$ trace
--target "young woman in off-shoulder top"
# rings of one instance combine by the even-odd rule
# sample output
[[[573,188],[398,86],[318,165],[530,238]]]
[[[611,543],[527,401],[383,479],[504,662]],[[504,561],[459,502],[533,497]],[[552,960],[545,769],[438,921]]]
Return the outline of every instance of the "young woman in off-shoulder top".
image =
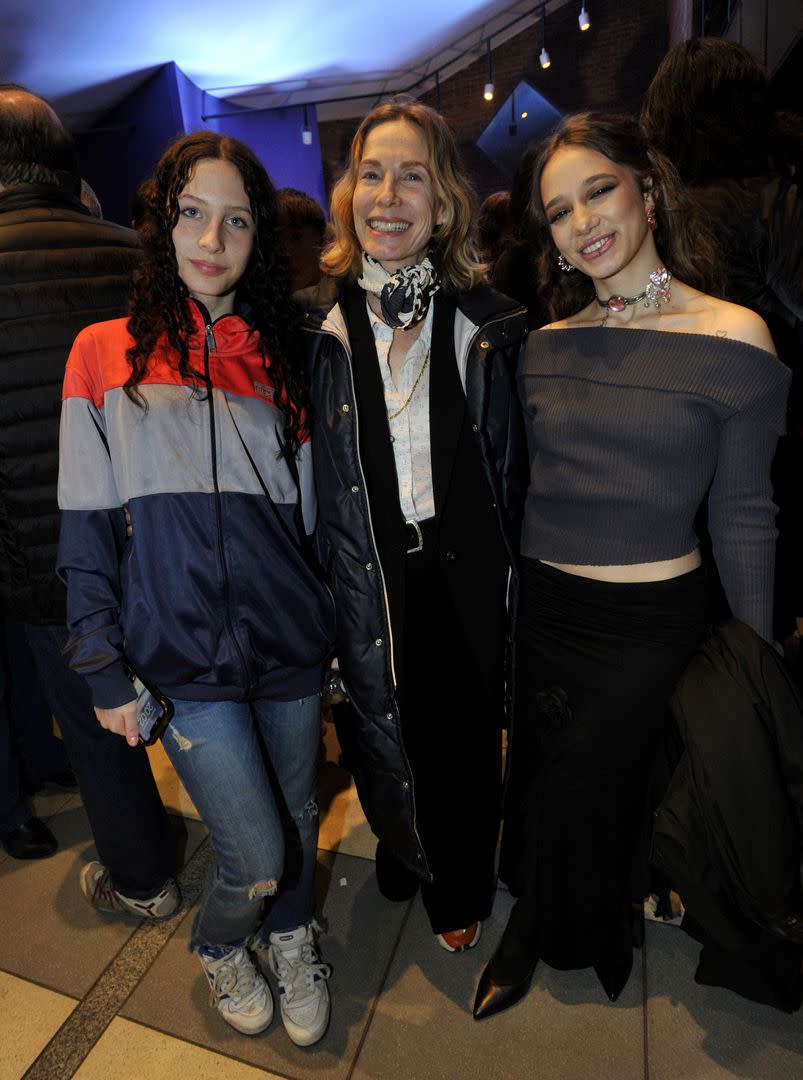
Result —
[[[529,440],[530,476],[522,539],[522,591],[517,624],[515,717],[501,873],[518,898],[499,946],[480,981],[474,1012],[478,1019],[503,1010],[525,995],[539,959],[562,969],[593,966],[610,1000],[617,999],[632,966],[631,885],[651,768],[674,686],[704,635],[710,619],[709,594],[695,524],[705,506],[713,556],[730,612],[769,638],[776,532],[770,482],[771,458],[784,421],[789,378],[763,321],[752,312],[709,295],[715,263],[713,242],[704,226],[687,215],[670,165],[645,145],[634,122],[617,117],[583,114],[565,118],[534,161],[531,214],[542,240],[539,272],[555,321],[530,336],[520,359],[518,378]]]

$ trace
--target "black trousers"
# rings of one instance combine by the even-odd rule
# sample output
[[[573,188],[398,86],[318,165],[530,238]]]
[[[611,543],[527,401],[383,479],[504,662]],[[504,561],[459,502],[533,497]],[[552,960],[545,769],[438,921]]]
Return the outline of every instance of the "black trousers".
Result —
[[[70,669],[63,654],[68,636],[66,627],[28,625],[25,630],[40,676],[41,685],[49,706],[59,723],[72,766],[75,772],[99,857],[110,870],[113,886],[129,897],[152,897],[176,870],[176,838],[153,777],[146,751],[142,746],[131,748],[123,738],[101,728],[93,710],[89,686],[85,679]]]
[[[425,543],[423,551],[407,556],[405,576],[405,611],[400,712],[404,740],[414,778],[417,825],[434,880],[421,886],[422,898],[434,933],[458,929],[490,916],[495,890],[495,854],[501,815],[502,777],[501,739],[503,722],[503,640],[498,641],[498,680],[495,689],[474,676],[462,624],[455,613],[447,576],[450,564],[440,563],[434,543]]]
[[[596,964],[606,943],[618,934],[630,911],[629,882],[643,823],[652,765],[667,718],[672,690],[706,632],[709,617],[705,574],[702,568],[668,581],[628,584],[601,582],[567,574],[532,559],[524,559],[516,655],[516,700],[511,752],[511,770],[505,817],[504,864],[527,905],[533,907],[541,959],[558,968],[574,968]]]

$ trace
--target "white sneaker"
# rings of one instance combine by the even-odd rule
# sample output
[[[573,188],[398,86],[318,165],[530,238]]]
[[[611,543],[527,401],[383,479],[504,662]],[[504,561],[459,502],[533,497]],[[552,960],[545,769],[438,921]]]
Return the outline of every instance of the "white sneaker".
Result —
[[[241,1033],[252,1035],[261,1033],[270,1025],[273,1015],[273,1001],[267,982],[252,960],[244,946],[225,949],[209,950],[209,954],[197,953],[209,981],[211,991],[210,1004],[214,1005],[225,1021]]]
[[[159,893],[149,898],[133,898],[125,896],[112,886],[109,870],[100,862],[94,861],[82,868],[80,875],[80,887],[85,897],[93,907],[104,912],[119,913],[123,912],[150,919],[161,919],[172,915],[178,908],[181,902],[181,895],[177,883],[171,879],[167,880]]]
[[[312,924],[307,924],[285,933],[270,933],[268,959],[270,968],[278,979],[282,1021],[289,1036],[296,1045],[309,1046],[321,1039],[327,1028],[330,1012],[330,999],[327,982],[331,974],[330,965],[320,962]]]

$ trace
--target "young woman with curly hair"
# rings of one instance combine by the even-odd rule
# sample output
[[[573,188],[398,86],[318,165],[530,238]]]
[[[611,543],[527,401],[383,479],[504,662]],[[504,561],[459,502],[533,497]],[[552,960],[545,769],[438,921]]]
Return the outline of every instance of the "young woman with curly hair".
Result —
[[[164,748],[208,828],[218,858],[194,921],[189,947],[201,958],[219,1013],[237,1030],[253,1035],[269,1025],[273,1010],[270,990],[248,947],[264,947],[281,989],[281,1016],[292,1040],[304,1046],[322,1037],[329,1017],[328,967],[318,961],[313,922],[317,824],[315,796],[321,679],[333,632],[333,604],[311,558],[308,531],[314,516],[304,394],[291,340],[287,272],[278,239],[276,193],[263,167],[245,144],[208,131],[181,137],[164,154],[144,191],[140,222],[146,257],[136,276],[129,318],[91,325],[77,336],[65,376],[59,485],[62,514],[60,572],[67,586],[72,666],[89,680],[100,725],[137,744],[136,697],[123,663],[173,703],[174,715],[163,736]],[[131,535],[127,538],[124,510],[131,516]]]

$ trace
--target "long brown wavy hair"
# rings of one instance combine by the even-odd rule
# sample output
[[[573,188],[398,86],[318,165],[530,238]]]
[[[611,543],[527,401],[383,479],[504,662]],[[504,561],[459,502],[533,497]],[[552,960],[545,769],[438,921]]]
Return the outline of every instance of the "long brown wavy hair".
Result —
[[[469,289],[482,279],[485,269],[478,256],[473,239],[474,197],[471,185],[463,169],[453,134],[444,118],[433,109],[416,100],[399,97],[373,108],[359,125],[352,142],[346,170],[334,186],[331,197],[331,222],[334,228],[334,241],[323,253],[321,263],[324,273],[357,277],[362,272],[362,250],[354,226],[353,198],[366,139],[372,130],[383,123],[402,120],[421,128],[428,150],[428,166],[432,177],[434,194],[443,210],[443,222],[434,228],[429,255],[444,286],[452,290]]]
[[[159,338],[164,334],[175,351],[179,374],[196,382],[201,393],[205,385],[205,375],[191,367],[188,343],[193,330],[186,286],[179,276],[172,233],[179,216],[179,197],[199,161],[206,159],[228,160],[239,170],[256,225],[251,258],[237,287],[236,304],[258,336],[260,353],[268,376],[274,388],[274,403],[283,416],[285,445],[295,453],[304,438],[308,404],[303,372],[292,331],[294,309],[290,299],[288,268],[279,237],[276,191],[262,164],[248,146],[237,139],[209,131],[199,131],[174,140],[161,157],[151,178],[137,190],[141,201],[137,227],[143,240],[144,259],[134,276],[127,329],[135,341],[126,354],[132,371],[124,386],[126,394],[139,405],[148,408],[138,387]]]
[[[710,225],[701,215],[681,184],[674,167],[668,159],[647,144],[636,122],[627,117],[587,112],[566,116],[555,130],[541,145],[533,163],[529,212],[529,221],[536,251],[539,283],[553,320],[565,318],[583,309],[594,299],[595,291],[592,280],[581,272],[565,273],[558,268],[556,251],[541,196],[541,179],[545,166],[557,150],[565,146],[585,147],[600,153],[616,164],[632,171],[642,193],[651,190],[655,201],[656,228],[654,238],[659,255],[671,273],[687,284],[706,293],[722,296],[722,276],[714,233]]]

